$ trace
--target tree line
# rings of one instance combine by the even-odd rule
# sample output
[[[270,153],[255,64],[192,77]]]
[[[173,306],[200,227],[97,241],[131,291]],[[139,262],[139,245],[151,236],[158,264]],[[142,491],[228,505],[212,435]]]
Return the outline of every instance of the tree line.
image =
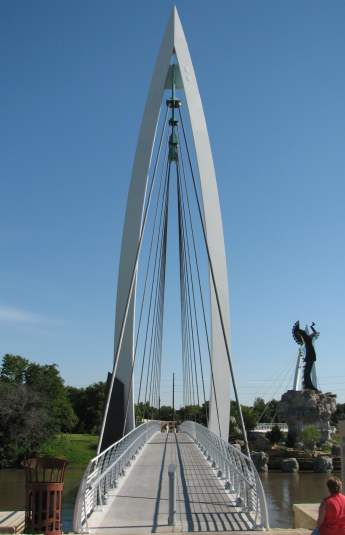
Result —
[[[97,382],[84,388],[66,386],[56,364],[38,364],[18,355],[6,354],[2,359],[0,370],[0,467],[13,466],[20,464],[22,460],[28,456],[39,452],[43,443],[60,433],[81,433],[97,435],[100,430],[106,396],[106,382]],[[175,410],[170,406],[163,406],[158,409],[151,406],[147,403],[139,403],[135,408],[137,424],[145,419],[176,420],[193,420],[205,425],[207,422],[208,402],[201,406],[193,405]],[[242,407],[245,422],[247,429],[254,428],[261,412],[267,408],[263,400],[257,399],[252,407]],[[230,432],[232,436],[241,435],[237,405],[231,402],[231,420]],[[275,410],[272,404],[267,415]]]
[[[39,364],[17,355],[7,354],[3,357],[0,369],[0,467],[19,465],[23,459],[30,455],[38,453],[43,443],[58,433],[79,433],[98,434],[102,417],[106,393],[106,385],[102,382],[95,383],[85,388],[77,388],[65,385],[56,364]]]
[[[0,369],[0,468],[19,465],[24,458],[39,452],[43,443],[60,433],[81,433],[97,435],[100,430],[106,398],[106,382],[96,382],[84,388],[66,386],[56,364],[39,364],[17,355],[7,354],[3,357]],[[170,406],[163,406],[158,409],[151,406],[147,403],[140,403],[135,407],[136,421],[140,424],[144,419],[177,420],[193,420],[205,425],[207,421],[208,409],[208,401],[201,406],[193,405],[175,410]],[[254,429],[258,422],[276,422],[277,400],[272,400],[266,403],[262,398],[256,398],[252,406],[241,405],[245,426],[248,431]],[[229,435],[231,440],[241,436],[240,421],[237,405],[232,400]],[[338,404],[336,413],[332,419],[332,425],[336,425],[337,419],[345,417],[345,404]]]

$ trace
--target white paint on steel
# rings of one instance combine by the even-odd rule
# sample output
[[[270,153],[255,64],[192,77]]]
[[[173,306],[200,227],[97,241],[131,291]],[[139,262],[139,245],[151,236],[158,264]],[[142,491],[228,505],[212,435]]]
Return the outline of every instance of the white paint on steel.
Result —
[[[209,138],[201,100],[191,59],[183,30],[176,8],[174,8],[167,26],[156,63],[143,116],[133,167],[123,231],[117,291],[115,330],[115,347],[117,347],[121,323],[124,313],[130,282],[130,275],[135,258],[136,249],[139,237],[147,182],[147,177],[163,93],[171,58],[174,52],[180,69],[192,130],[200,179],[205,224],[209,248],[217,285],[224,324],[229,333],[229,308],[227,271],[223,230],[217,185]],[[229,426],[230,408],[230,372],[214,290],[211,282],[212,357],[222,437],[227,439]],[[130,389],[130,375],[133,359],[133,346],[135,293],[133,293],[130,306],[116,375],[125,384],[125,400]],[[215,433],[219,434],[214,395],[213,390],[211,394],[209,429]],[[131,394],[129,413],[125,432],[130,431],[134,426],[134,413],[133,394]]]
[[[317,375],[316,372],[316,363],[314,362],[312,366],[311,373],[311,379],[314,386],[318,389]]]
[[[137,245],[139,237],[149,168],[164,87],[173,48],[172,38],[173,32],[171,28],[165,34],[156,63],[142,120],[131,177],[122,240],[118,279],[116,306],[115,329],[115,345],[117,349],[122,320],[126,306],[126,302],[130,286],[130,278],[134,263]],[[116,375],[124,384],[125,401],[131,389],[128,414],[125,433],[129,432],[135,425],[134,415],[133,388],[130,388],[130,378],[133,359],[134,311],[135,305],[135,292],[133,292],[125,329]],[[172,23],[171,19],[168,28]]]
[[[176,8],[174,8],[174,46],[184,88],[194,141],[200,180],[205,225],[211,260],[213,266],[223,320],[228,334],[230,328],[229,295],[227,270],[223,229],[217,184],[211,148],[202,104],[194,70],[183,29]],[[211,336],[213,370],[220,420],[221,436],[227,440],[229,429],[230,407],[230,372],[214,288],[211,281],[211,319],[212,323]],[[211,390],[209,429],[219,435],[216,407],[213,389]]]
[[[303,362],[304,354],[304,346],[299,348],[298,353],[295,371],[294,377],[293,390],[301,390],[301,375]]]

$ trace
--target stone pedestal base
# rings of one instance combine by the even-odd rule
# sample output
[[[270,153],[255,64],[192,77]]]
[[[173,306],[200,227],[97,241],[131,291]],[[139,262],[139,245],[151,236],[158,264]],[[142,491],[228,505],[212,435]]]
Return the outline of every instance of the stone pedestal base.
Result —
[[[336,395],[331,393],[323,393],[319,391],[311,390],[303,390],[299,391],[293,390],[288,390],[282,397],[277,408],[277,414],[279,421],[285,421],[288,425],[289,433],[297,438],[303,431],[305,427],[312,425],[319,429],[321,436],[320,442],[323,443],[330,439],[331,433],[330,419],[332,415],[336,410]]]

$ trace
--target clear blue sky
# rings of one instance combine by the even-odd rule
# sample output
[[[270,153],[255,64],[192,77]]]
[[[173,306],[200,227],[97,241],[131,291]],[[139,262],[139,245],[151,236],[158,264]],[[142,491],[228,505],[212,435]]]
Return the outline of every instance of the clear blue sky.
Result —
[[[345,127],[345,3],[341,0],[200,1],[182,0],[176,2],[187,37],[202,96],[212,144],[222,208],[230,277],[233,358],[242,402],[250,403],[256,395],[282,394],[279,375],[292,366],[298,349],[291,336],[291,326],[298,318],[303,325],[314,320],[322,334],[317,342],[318,372],[322,389],[337,392],[340,400],[345,400],[344,319]],[[138,130],[156,55],[173,2],[167,0],[122,2],[78,0],[61,2],[2,0],[0,7],[1,78],[0,83],[1,121],[0,272],[0,353],[16,353],[40,362],[56,362],[68,384],[82,386],[103,379],[112,362],[115,295],[120,243],[127,193]],[[165,365],[169,378],[174,365],[171,360]]]

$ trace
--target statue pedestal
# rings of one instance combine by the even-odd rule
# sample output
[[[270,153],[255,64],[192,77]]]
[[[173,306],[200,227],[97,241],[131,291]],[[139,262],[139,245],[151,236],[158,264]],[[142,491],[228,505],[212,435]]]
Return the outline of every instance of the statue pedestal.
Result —
[[[332,415],[336,410],[336,395],[331,393],[324,393],[314,390],[289,390],[282,396],[281,400],[278,404],[277,413],[279,421],[285,421],[289,427],[289,432],[297,438],[305,427],[312,425],[319,429],[321,433],[321,444],[330,439],[331,433],[330,419]]]

